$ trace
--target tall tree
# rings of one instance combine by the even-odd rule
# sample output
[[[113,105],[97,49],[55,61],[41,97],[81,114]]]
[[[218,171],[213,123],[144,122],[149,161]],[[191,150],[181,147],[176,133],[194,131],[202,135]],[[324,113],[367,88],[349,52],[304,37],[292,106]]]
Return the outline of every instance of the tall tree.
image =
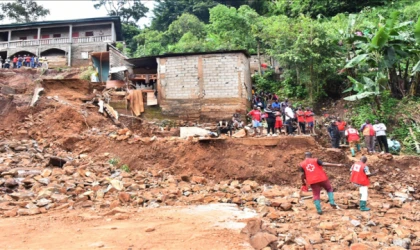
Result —
[[[94,6],[96,9],[105,8],[109,16],[120,16],[123,23],[134,23],[138,22],[141,18],[146,16],[148,9],[140,0],[91,0],[95,2]]]
[[[8,18],[18,23],[29,22],[37,21],[40,17],[44,17],[50,14],[50,11],[42,6],[43,5],[38,5],[38,3],[32,0],[17,0],[13,2],[5,3],[0,4],[0,8],[2,13],[0,13],[0,20],[5,19],[3,18]]]

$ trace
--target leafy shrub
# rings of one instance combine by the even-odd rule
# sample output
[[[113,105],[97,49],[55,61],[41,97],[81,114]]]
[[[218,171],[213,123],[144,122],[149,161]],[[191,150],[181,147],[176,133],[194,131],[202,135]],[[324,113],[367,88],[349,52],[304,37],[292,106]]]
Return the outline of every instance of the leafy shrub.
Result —
[[[126,172],[129,173],[130,171],[130,169],[128,165],[126,164],[122,165],[120,168],[121,170]]]
[[[118,165],[120,161],[118,158],[113,158],[109,160],[108,163],[109,163],[114,166]]]
[[[97,73],[96,70],[93,69],[93,67],[87,67],[89,68],[81,73],[79,78],[82,80],[91,80],[91,78],[92,74]]]

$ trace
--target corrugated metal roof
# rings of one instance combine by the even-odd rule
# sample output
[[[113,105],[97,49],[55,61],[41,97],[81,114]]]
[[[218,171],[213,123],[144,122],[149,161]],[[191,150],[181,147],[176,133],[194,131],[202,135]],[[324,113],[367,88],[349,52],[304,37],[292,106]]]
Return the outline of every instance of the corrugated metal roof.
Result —
[[[108,17],[86,18],[82,19],[60,20],[48,21],[44,21],[24,23],[8,24],[0,25],[0,31],[3,31],[12,29],[19,29],[40,27],[44,26],[59,25],[65,25],[85,23],[89,23],[110,22],[114,22],[115,25],[116,35],[117,40],[122,41],[123,39],[121,29],[121,24],[120,17],[118,16],[112,16]]]

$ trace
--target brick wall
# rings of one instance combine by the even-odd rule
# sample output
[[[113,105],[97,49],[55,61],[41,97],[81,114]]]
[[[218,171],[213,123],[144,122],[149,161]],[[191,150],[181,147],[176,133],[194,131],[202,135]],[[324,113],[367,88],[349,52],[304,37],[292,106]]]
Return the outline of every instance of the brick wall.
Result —
[[[127,57],[126,57],[118,51],[118,50],[111,46],[109,46],[110,67],[110,68],[122,66],[125,66],[125,59],[127,59]]]
[[[158,85],[158,100],[164,114],[180,117],[184,119],[193,119],[210,120],[228,118],[235,112],[245,113],[250,104],[249,101],[251,97],[251,83],[248,57],[241,53],[227,53],[225,54],[214,54],[159,58],[158,72],[159,76]]]
[[[71,63],[72,67],[76,67],[89,66],[91,62],[91,58],[85,59],[82,58],[82,52],[88,52],[89,54],[92,52],[99,52],[106,51],[107,49],[107,44],[105,43],[94,43],[90,44],[76,44],[78,45],[73,44],[71,47]]]

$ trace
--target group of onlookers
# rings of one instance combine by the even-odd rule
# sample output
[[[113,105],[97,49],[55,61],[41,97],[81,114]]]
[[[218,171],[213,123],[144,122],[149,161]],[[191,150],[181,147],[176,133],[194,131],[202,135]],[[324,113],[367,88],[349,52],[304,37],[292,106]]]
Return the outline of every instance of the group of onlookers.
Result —
[[[17,68],[25,67],[36,68],[41,66],[41,64],[36,56],[24,55],[16,55],[18,56],[14,56],[12,59],[8,58],[7,58],[3,61],[2,57],[0,57],[0,68]]]
[[[355,148],[360,152],[360,137],[359,132],[363,135],[365,143],[366,148],[369,153],[375,153],[375,142],[378,142],[379,147],[380,151],[384,152],[389,153],[388,140],[387,142],[386,131],[387,129],[385,125],[377,120],[375,120],[375,124],[371,125],[370,120],[366,120],[364,124],[360,127],[359,131],[340,119],[340,117],[337,117],[337,120],[332,120],[328,129],[328,134],[331,140],[332,146],[334,148],[339,148],[341,139],[342,144],[349,143],[351,152],[354,157],[355,155]]]

